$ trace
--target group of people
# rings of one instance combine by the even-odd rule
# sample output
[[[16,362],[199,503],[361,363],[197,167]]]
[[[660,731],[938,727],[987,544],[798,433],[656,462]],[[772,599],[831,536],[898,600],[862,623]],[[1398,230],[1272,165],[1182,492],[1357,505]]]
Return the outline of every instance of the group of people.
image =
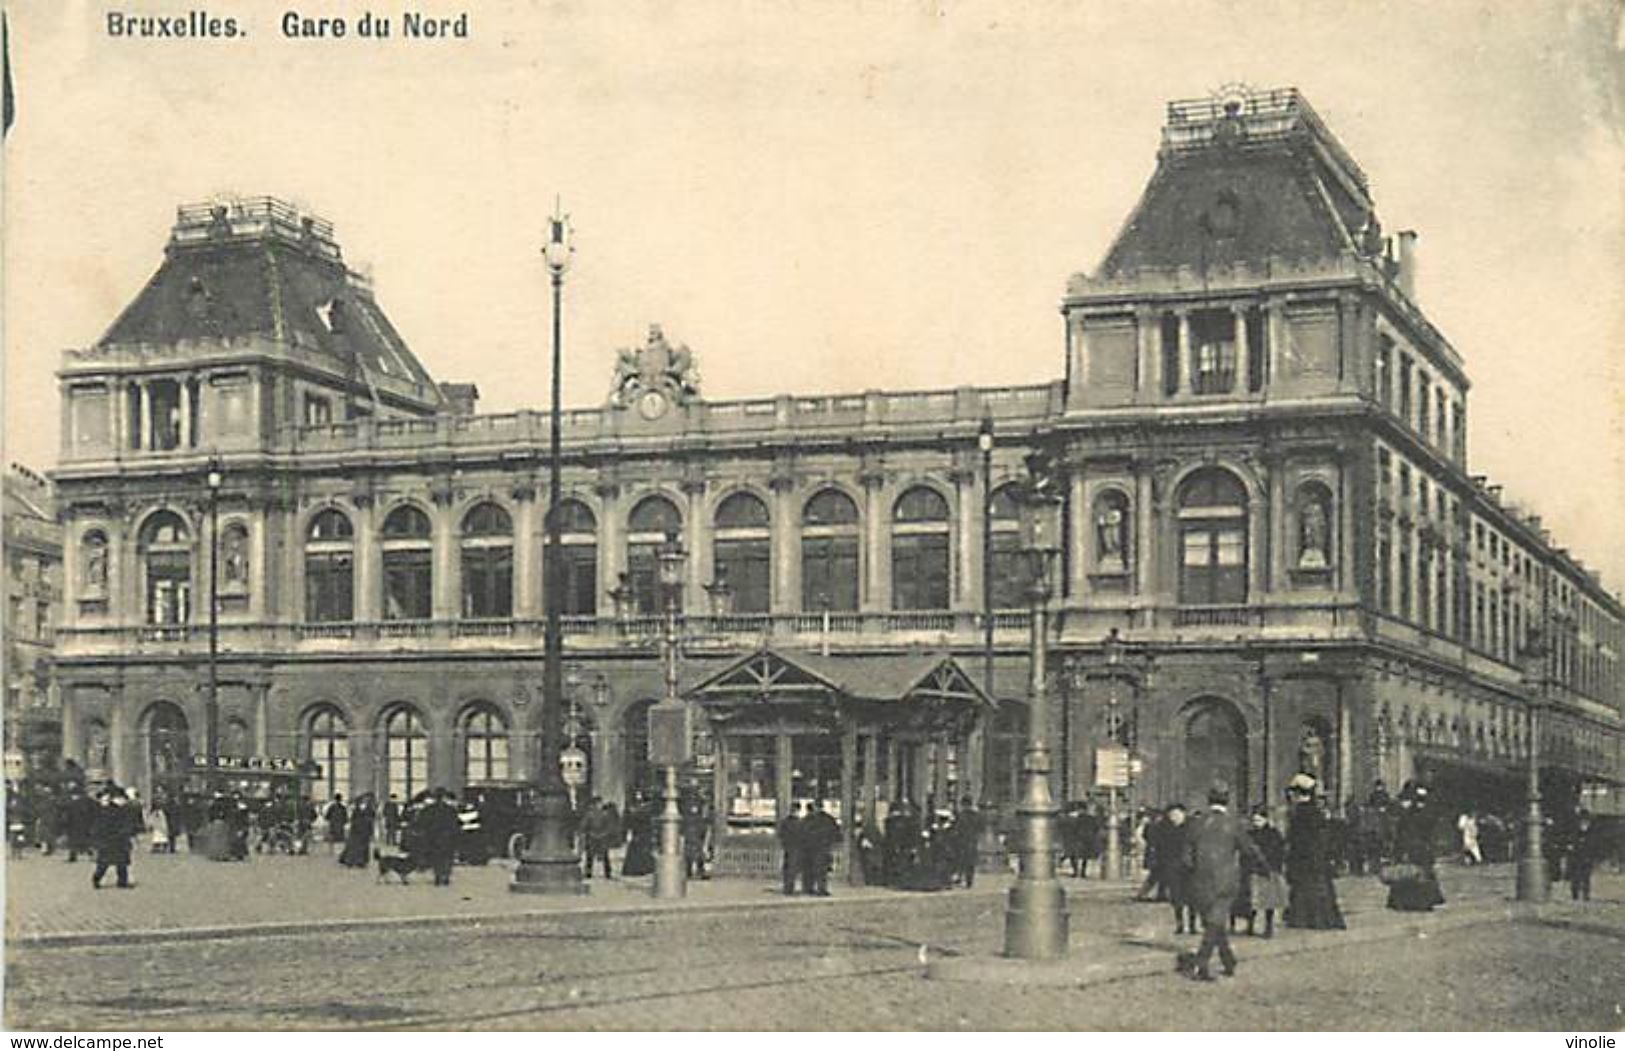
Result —
[[[380,808],[373,793],[365,793],[347,806],[342,795],[337,793],[320,812],[318,825],[324,826],[329,851],[338,850],[338,863],[348,868],[365,869],[377,854],[388,848],[392,857],[408,859],[411,869],[432,871],[435,886],[449,886],[460,845],[467,839],[478,840],[480,810],[472,804],[459,808],[454,794],[441,787],[416,793],[404,806],[393,792]]]
[[[824,897],[829,896],[828,877],[833,864],[834,850],[842,835],[839,823],[818,801],[810,804],[796,803],[778,825],[777,833],[782,859],[782,890],[785,895],[796,895],[798,882],[801,894]]]
[[[639,790],[633,794],[624,817],[614,803],[594,796],[576,817],[576,830],[585,878],[592,879],[596,869],[606,880],[615,878],[613,853],[625,847],[621,859],[621,875],[628,877],[649,875],[654,872],[658,833],[658,822],[663,802]],[[698,795],[686,794],[678,801],[685,870],[688,879],[710,879],[712,818],[710,809]]]
[[[865,883],[909,890],[943,891],[956,885],[969,888],[974,885],[981,839],[986,825],[985,816],[966,795],[952,808],[940,808],[929,798],[923,810],[907,799],[892,802],[884,818],[872,830],[860,824],[856,830],[859,858]]]

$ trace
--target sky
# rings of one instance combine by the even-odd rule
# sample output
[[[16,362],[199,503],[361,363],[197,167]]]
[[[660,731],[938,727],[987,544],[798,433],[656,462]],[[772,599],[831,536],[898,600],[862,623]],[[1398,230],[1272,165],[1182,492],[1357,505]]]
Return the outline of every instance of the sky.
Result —
[[[1367,172],[1385,229],[1420,231],[1418,300],[1468,364],[1470,469],[1504,485],[1618,593],[1625,584],[1625,365],[1625,30],[1618,0],[1067,2],[494,2],[423,0],[417,11],[469,15],[468,39],[405,40],[396,0],[157,5],[235,18],[246,35],[230,41],[109,37],[105,16],[130,4],[29,0],[8,4],[18,114],[3,157],[5,459],[47,469],[57,459],[59,354],[94,343],[157,267],[176,205],[226,194],[283,196],[332,221],[349,263],[370,270],[380,303],[437,379],[476,381],[485,412],[546,404],[549,307],[539,251],[556,194],[575,221],[578,249],[566,288],[566,402],[598,405],[607,394],[617,348],[638,344],[651,322],[696,352],[707,398],[1044,382],[1062,374],[1064,343],[1058,304],[1068,275],[1096,267],[1151,175],[1166,100],[1207,96],[1225,83],[1299,87]],[[279,25],[285,10],[348,21],[344,39],[286,39]],[[390,40],[357,37],[360,13],[390,16]]]

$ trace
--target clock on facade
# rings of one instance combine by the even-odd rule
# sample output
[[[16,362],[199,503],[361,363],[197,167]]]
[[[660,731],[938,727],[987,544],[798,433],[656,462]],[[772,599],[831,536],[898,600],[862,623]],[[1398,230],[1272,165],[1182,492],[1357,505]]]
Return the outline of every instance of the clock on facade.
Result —
[[[640,415],[647,420],[653,420],[663,415],[668,407],[668,398],[664,393],[658,390],[647,390],[638,399],[637,404]]]

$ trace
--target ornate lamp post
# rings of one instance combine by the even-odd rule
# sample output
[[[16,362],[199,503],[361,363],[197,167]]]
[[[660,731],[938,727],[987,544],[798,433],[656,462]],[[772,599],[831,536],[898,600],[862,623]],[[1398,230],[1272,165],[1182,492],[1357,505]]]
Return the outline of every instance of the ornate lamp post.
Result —
[[[220,490],[223,484],[223,469],[218,455],[209,457],[205,479],[208,493],[209,533],[209,566],[208,589],[209,598],[206,715],[206,782],[210,791],[217,787],[219,766],[218,641],[218,597],[219,525],[218,507]]]
[[[670,535],[657,551],[663,615],[662,658],[665,686],[663,700],[650,709],[650,762],[663,767],[663,805],[659,823],[659,847],[652,893],[657,898],[683,898],[686,894],[686,875],[682,839],[682,817],[679,802],[678,769],[689,757],[691,736],[687,708],[678,697],[678,612],[686,553],[676,535]]]
[[[1106,713],[1107,735],[1111,747],[1117,749],[1123,746],[1120,716],[1118,709],[1117,680],[1123,657],[1124,645],[1116,628],[1111,628],[1104,642],[1103,650],[1108,678],[1108,693]],[[1122,876],[1121,821],[1119,806],[1120,798],[1114,772],[1114,776],[1109,785],[1105,878],[1118,879]]]
[[[1055,873],[1056,808],[1050,789],[1049,714],[1046,675],[1047,653],[1047,606],[1051,593],[1050,574],[1058,550],[1051,514],[1057,502],[1052,468],[1047,455],[1037,451],[1027,457],[1026,513],[1023,557],[1028,573],[1031,620],[1030,707],[1023,767],[1024,792],[1016,810],[1021,824],[1018,879],[1009,892],[1005,921],[1005,956],[1029,960],[1052,960],[1065,956],[1068,947],[1069,923],[1064,891]]]
[[[1546,901],[1550,893],[1550,882],[1543,851],[1543,819],[1540,778],[1540,712],[1544,704],[1548,652],[1544,634],[1533,630],[1519,656],[1524,685],[1528,693],[1527,806],[1524,849],[1517,868],[1516,899],[1522,901]]]
[[[542,252],[551,280],[553,313],[549,459],[549,493],[544,546],[544,683],[539,741],[538,797],[534,830],[508,889],[522,893],[581,893],[585,890],[569,827],[571,816],[569,798],[558,761],[561,746],[564,700],[562,657],[562,574],[559,562],[561,527],[556,512],[562,501],[561,467],[562,286],[573,255],[570,220],[557,205],[550,221],[550,237]]]

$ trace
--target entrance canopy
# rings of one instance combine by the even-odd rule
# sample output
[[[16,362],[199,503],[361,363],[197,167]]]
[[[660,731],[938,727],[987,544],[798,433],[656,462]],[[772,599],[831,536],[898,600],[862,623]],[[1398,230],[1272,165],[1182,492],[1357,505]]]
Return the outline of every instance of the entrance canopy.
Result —
[[[735,728],[792,726],[809,730],[832,730],[847,724],[896,731],[950,731],[966,727],[979,713],[994,708],[986,693],[950,654],[927,654],[835,656],[763,648],[721,669],[688,688],[684,696],[699,705],[713,725]]]

